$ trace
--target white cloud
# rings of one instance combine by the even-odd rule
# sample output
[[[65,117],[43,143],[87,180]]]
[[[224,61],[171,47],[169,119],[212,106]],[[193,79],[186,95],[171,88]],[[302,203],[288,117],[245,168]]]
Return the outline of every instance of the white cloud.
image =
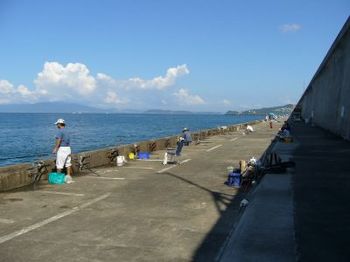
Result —
[[[128,102],[128,100],[123,99],[125,100],[120,99],[116,92],[112,91],[108,91],[104,100],[105,103],[110,104],[116,104],[114,105],[123,104],[127,104]]]
[[[98,73],[96,79],[101,83],[105,85],[112,86],[116,86],[118,85],[118,81],[107,75],[103,73]]]
[[[229,106],[232,105],[231,101],[227,100],[228,99],[224,99],[222,102],[225,106]]]
[[[65,93],[66,97],[77,94],[81,95],[86,96],[92,93],[96,88],[96,81],[94,77],[90,75],[89,70],[86,65],[79,63],[68,63],[65,67],[59,63],[55,62],[46,62],[42,71],[38,74],[37,78],[34,82],[37,88],[44,93],[46,92],[50,94],[60,94]]]
[[[179,89],[179,91],[174,93],[173,95],[176,97],[180,104],[191,105],[196,105],[205,104],[205,101],[198,95],[193,95],[189,94],[188,90],[184,89]]]
[[[34,92],[30,91],[26,86],[22,85],[19,85],[16,89],[13,84],[6,80],[0,80],[0,104],[16,103],[21,102],[33,102],[37,101],[38,96],[39,95]]]
[[[33,95],[33,91],[32,93],[27,87],[23,85],[19,85],[17,89],[17,92],[23,96],[28,96]]]
[[[151,103],[166,105],[170,96],[172,96],[171,92],[167,93],[162,93],[162,101],[159,96],[159,91],[169,88],[175,84],[178,78],[184,75],[189,74],[189,70],[186,64],[176,66],[167,69],[164,75],[148,79],[143,79],[139,77],[135,77],[128,79],[118,79],[103,73],[99,73],[96,75],[91,74],[88,67],[81,63],[76,63],[60,64],[59,62],[51,61],[44,64],[42,69],[34,80],[34,85],[31,89],[24,85],[15,86],[7,80],[0,80],[0,103],[31,103],[43,101],[55,101],[76,102],[103,107],[108,106],[116,106],[121,107],[133,100],[133,106],[146,107]],[[178,93],[187,104],[199,104],[203,103],[203,99],[198,96],[192,96],[185,92],[185,94],[180,92]]]
[[[169,68],[166,73],[165,76],[159,76],[154,78],[150,80],[145,80],[138,77],[129,79],[123,83],[123,86],[128,89],[128,88],[147,89],[154,89],[163,90],[175,84],[177,78],[183,75],[189,74],[189,69],[188,69],[186,64],[185,64],[175,67]]]
[[[12,85],[9,81],[5,80],[0,80],[0,93],[3,94],[10,94],[14,92],[14,90],[13,83]]]
[[[301,25],[299,24],[293,23],[291,24],[286,24],[282,25],[279,27],[280,31],[284,33],[293,32],[299,31],[301,29]]]

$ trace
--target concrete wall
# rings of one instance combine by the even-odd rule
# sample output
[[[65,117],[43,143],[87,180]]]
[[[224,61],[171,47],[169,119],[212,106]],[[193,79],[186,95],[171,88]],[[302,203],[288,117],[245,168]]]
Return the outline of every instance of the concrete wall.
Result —
[[[350,17],[348,19],[320,66],[300,100],[297,107],[301,109],[302,118],[311,120],[313,124],[321,127],[350,140]]]
[[[99,150],[90,151],[72,155],[74,173],[76,174],[81,173],[90,169],[105,166],[111,166],[116,164],[116,155],[122,155],[127,157],[129,153],[134,151],[134,144],[120,146],[107,148]],[[32,164],[25,164],[15,165],[4,167],[0,167],[0,192],[9,190],[25,186],[30,185],[32,181],[32,174],[36,171],[34,170]],[[151,152],[176,146],[177,136],[172,136],[153,140],[136,142],[141,152]],[[247,125],[255,125],[261,121],[252,121],[252,122],[229,126],[225,129],[217,129],[219,128],[197,131],[199,132],[192,133],[192,137],[193,141],[205,139],[206,137],[238,131],[241,129],[245,129]],[[46,172],[44,172],[43,178],[45,179],[47,175],[55,166],[55,159],[45,160],[44,162],[49,165]]]

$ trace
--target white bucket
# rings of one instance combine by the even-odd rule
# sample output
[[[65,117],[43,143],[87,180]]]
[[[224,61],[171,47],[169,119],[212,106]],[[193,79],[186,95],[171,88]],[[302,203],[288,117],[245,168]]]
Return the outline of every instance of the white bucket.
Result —
[[[123,166],[125,161],[125,157],[123,156],[117,156],[117,166]]]

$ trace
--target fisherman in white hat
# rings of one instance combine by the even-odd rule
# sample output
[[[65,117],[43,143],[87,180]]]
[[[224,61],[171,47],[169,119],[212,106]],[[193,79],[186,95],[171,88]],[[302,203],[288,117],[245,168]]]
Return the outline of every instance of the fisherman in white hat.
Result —
[[[55,137],[55,146],[52,153],[57,154],[56,157],[56,164],[57,172],[61,172],[64,167],[66,167],[67,171],[67,175],[71,176],[72,174],[71,153],[70,140],[70,136],[65,127],[66,125],[64,119],[59,119],[53,124],[57,125],[58,131]]]

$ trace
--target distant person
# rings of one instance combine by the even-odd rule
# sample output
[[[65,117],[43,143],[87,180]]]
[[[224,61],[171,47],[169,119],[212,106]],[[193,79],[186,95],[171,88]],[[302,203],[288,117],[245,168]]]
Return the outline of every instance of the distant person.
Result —
[[[184,141],[184,145],[188,146],[192,141],[191,133],[190,132],[188,128],[184,128],[183,131],[183,136],[185,143]]]
[[[281,128],[281,131],[288,130],[286,131],[291,132],[291,128],[288,122],[286,120]]]
[[[291,131],[291,128],[288,122],[286,120],[281,128],[280,132],[281,136],[282,137],[284,138],[292,136],[290,135]]]
[[[58,131],[55,137],[55,146],[52,152],[53,154],[57,154],[56,157],[56,164],[57,172],[62,172],[63,167],[66,167],[67,171],[67,175],[71,177],[72,175],[71,153],[70,140],[70,136],[65,127],[65,123],[64,119],[58,119],[55,123],[58,129]]]
[[[179,139],[177,143],[176,154],[176,156],[180,156],[181,154],[182,149],[184,145],[188,146],[192,141],[192,138],[190,132],[188,128],[184,128],[182,132],[183,132],[183,134]]]

